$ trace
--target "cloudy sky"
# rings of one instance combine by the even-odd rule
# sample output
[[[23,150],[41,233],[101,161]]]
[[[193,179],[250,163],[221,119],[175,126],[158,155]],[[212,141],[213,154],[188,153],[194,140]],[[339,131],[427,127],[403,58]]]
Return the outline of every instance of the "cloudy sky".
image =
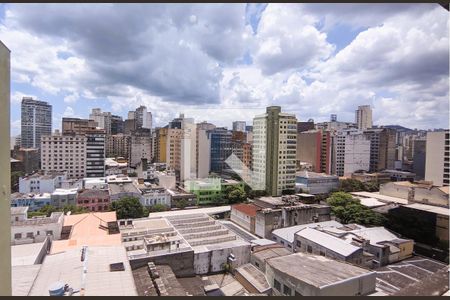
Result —
[[[373,107],[375,124],[396,124],[414,128],[448,127],[449,99],[449,12],[436,4],[184,4],[2,4],[0,8],[0,39],[11,49],[12,67],[11,112],[12,134],[20,133],[20,103],[22,96],[32,96],[53,104],[53,127],[59,129],[62,116],[88,117],[91,108],[98,107],[125,117],[127,112],[143,104],[153,112],[155,125],[161,126],[182,112],[200,122],[204,120],[230,127],[233,120],[251,120],[254,115],[262,112],[267,105],[280,105],[284,111],[295,113],[302,122],[312,117],[316,122],[328,120],[330,114],[335,113],[341,121],[353,121],[355,107],[367,103]]]

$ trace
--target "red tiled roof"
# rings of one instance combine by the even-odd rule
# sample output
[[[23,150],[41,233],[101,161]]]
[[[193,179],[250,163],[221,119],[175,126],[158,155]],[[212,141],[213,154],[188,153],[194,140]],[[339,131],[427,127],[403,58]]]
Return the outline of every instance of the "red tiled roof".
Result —
[[[260,208],[252,204],[234,204],[236,205],[232,205],[232,210],[234,209],[239,211],[243,213],[252,217],[255,217],[258,210],[260,210]]]

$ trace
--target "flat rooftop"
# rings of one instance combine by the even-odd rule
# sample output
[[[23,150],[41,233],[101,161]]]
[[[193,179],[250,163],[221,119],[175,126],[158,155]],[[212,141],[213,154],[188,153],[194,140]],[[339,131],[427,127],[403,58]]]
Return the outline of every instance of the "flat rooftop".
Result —
[[[87,271],[85,275],[85,296],[137,296],[137,291],[134,282],[130,266],[127,259],[126,252],[123,246],[109,246],[104,247],[88,247],[87,252]],[[49,296],[48,290],[50,285],[56,282],[61,281],[71,287],[76,291],[82,287],[83,262],[81,260],[81,247],[54,254],[48,255],[44,261],[37,277],[30,291],[29,295],[34,296]],[[110,271],[110,264],[123,262],[125,271]],[[78,292],[73,295],[79,295]]]
[[[40,263],[36,265],[20,265],[12,266],[12,283],[13,281],[12,289],[12,296],[27,296],[29,293],[35,280],[39,273],[41,267]]]
[[[374,198],[382,202],[391,203],[408,204],[408,201],[405,199],[401,198],[382,195],[378,192],[351,192],[350,194],[354,195],[355,196],[359,196],[367,198]]]
[[[222,206],[203,208],[189,209],[172,211],[158,212],[150,213],[149,215],[151,218],[156,217],[164,217],[177,216],[188,215],[196,213],[212,215],[226,212],[231,211],[231,206],[227,205],[223,206]]]
[[[360,201],[361,204],[367,207],[372,208],[378,207],[386,205],[386,203],[380,201],[375,198],[357,197]]]
[[[273,258],[267,260],[267,264],[273,268],[289,276],[307,283],[318,288],[357,277],[362,277],[374,273],[374,272],[342,262],[327,258],[323,256],[301,253],[297,253],[289,255]]]
[[[418,210],[425,211],[441,215],[449,216],[450,214],[449,208],[440,207],[436,206],[429,205],[418,203],[415,203],[406,205],[403,206],[411,209],[415,209]]]
[[[334,175],[330,175],[323,173],[318,173],[310,171],[300,171],[296,172],[296,174],[297,177],[311,178],[315,178],[319,179],[321,178],[334,179],[338,180],[338,176]]]
[[[89,213],[65,216],[63,226],[72,226],[71,232],[67,240],[58,240],[52,242],[51,252],[52,254],[65,251],[83,246],[112,246],[121,244],[121,237],[120,233],[114,234],[108,234],[108,230],[99,226],[107,226],[107,222],[116,222],[116,213],[114,212],[107,212]]]
[[[32,265],[35,264],[38,259],[40,251],[43,249],[45,242],[39,243],[32,243],[28,244],[18,245],[11,246],[11,260],[12,266]]]
[[[261,246],[257,247],[251,255],[260,260],[265,260],[276,257],[284,256],[292,254],[293,253],[284,247],[278,244],[272,244],[274,245]]]

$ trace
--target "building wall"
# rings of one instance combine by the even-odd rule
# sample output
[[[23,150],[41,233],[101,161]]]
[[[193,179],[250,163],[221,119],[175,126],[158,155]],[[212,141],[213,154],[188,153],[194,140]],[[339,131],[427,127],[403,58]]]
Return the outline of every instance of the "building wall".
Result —
[[[235,208],[234,210],[232,205],[230,220],[252,233],[256,232],[255,231],[255,217],[250,216],[236,209]]]
[[[425,180],[429,181],[433,181],[433,184],[437,186],[448,186],[450,181],[449,175],[450,163],[450,150],[449,135],[449,131],[444,131],[440,132],[427,132],[426,153]]]
[[[64,136],[56,134],[49,136],[42,136],[41,159],[42,169],[45,171],[67,171],[69,179],[86,177],[86,156],[87,138],[84,136]]]
[[[352,173],[359,170],[369,171],[370,155],[370,140],[365,136],[361,134],[348,134],[345,139],[344,170],[344,176],[351,176]]]
[[[16,245],[42,242],[46,239],[48,234],[52,235],[52,240],[59,240],[61,237],[61,232],[63,223],[64,215],[61,215],[58,220],[58,222],[49,223],[45,224],[38,224],[19,226],[11,225],[11,235],[10,241],[11,245]],[[28,233],[32,235],[32,237],[27,237]],[[21,235],[20,239],[15,235]]]
[[[34,100],[30,97],[25,97],[22,99],[21,110],[21,147],[26,148],[40,148],[41,136],[51,134],[52,128],[52,106],[43,101]]]
[[[145,257],[133,259],[130,259],[130,265],[133,270],[147,265],[149,262],[153,262],[157,265],[169,265],[174,273],[178,277],[190,277],[195,275],[194,266],[194,250],[187,251],[174,253],[159,256]]]
[[[225,247],[207,251],[208,252],[199,252],[194,254],[194,268],[195,274],[200,275],[212,273],[222,272],[230,254],[234,255],[236,259],[233,263],[233,268],[236,268],[250,261],[250,244],[244,245]]]
[[[370,273],[338,282],[334,284],[319,288],[302,281],[301,278],[294,278],[285,274],[282,270],[278,270],[267,264],[266,269],[266,276],[268,281],[272,288],[272,292],[274,296],[284,296],[283,290],[285,285],[290,288],[291,292],[290,296],[302,295],[303,296],[348,296],[365,295],[375,291],[376,279],[376,273]],[[281,286],[281,291],[276,289],[274,285],[274,280],[277,280]]]
[[[128,158],[130,154],[131,146],[131,136],[122,134],[119,134],[115,135],[107,135],[106,138],[105,143],[105,147],[106,157],[121,157]]]
[[[314,172],[320,172],[320,156],[321,136],[320,131],[305,131],[307,132],[297,133],[297,161],[310,163]]]
[[[94,212],[97,211],[108,211],[109,209],[110,199],[109,194],[107,190],[85,190],[79,192],[77,198],[77,206],[82,207]]]
[[[149,162],[153,159],[152,152],[152,139],[149,131],[143,131],[137,132],[137,131],[132,134],[131,138],[130,155],[129,160],[130,166],[134,167],[140,163],[143,158]]]

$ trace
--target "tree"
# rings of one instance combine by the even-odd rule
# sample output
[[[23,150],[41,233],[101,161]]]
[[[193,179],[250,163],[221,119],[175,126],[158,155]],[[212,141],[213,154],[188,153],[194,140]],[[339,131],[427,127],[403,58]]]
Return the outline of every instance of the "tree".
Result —
[[[63,207],[63,211],[65,215],[66,214],[70,211],[72,215],[77,214],[88,213],[90,212],[87,208],[76,206],[72,204],[68,204]]]
[[[182,209],[188,206],[189,203],[188,202],[186,199],[182,199],[176,203],[176,207],[180,209]]]
[[[356,179],[349,178],[347,179],[340,180],[338,191],[345,192],[361,192],[359,191],[375,192],[379,190],[379,185],[373,182],[367,182],[365,183]]]
[[[247,200],[247,196],[244,190],[239,187],[239,186],[232,185],[226,187],[224,195],[224,199],[230,204],[243,202]]]
[[[136,218],[140,218],[146,216],[145,211],[143,206],[140,202],[138,198],[132,197],[124,197],[119,200],[111,202],[111,210],[116,211],[117,219]]]
[[[350,194],[343,192],[336,192],[331,195],[327,200],[327,202],[331,207],[332,212],[342,223],[346,224],[351,223],[355,223],[363,225],[370,225],[379,226],[383,225],[385,221],[385,217],[380,214],[373,211],[365,206],[362,205],[358,199],[353,198]]]
[[[151,212],[160,212],[168,210],[167,206],[166,206],[162,204],[156,204],[154,205],[149,207],[148,210]]]

